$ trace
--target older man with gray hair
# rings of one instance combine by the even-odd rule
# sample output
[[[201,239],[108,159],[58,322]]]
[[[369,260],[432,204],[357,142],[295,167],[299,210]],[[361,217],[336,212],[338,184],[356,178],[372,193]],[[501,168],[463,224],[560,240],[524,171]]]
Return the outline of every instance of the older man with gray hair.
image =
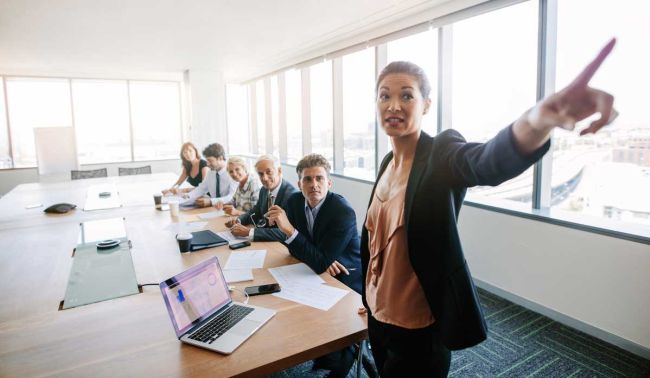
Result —
[[[281,207],[285,207],[290,196],[298,192],[296,188],[288,182],[282,178],[282,169],[278,159],[270,155],[262,155],[256,160],[255,169],[262,185],[257,202],[253,208],[244,214],[240,215],[234,222],[228,222],[226,226],[231,227],[231,231],[235,236],[242,237],[248,237],[253,240],[258,241],[284,241],[286,238],[285,234],[279,230],[273,221],[264,217],[272,205],[277,205]]]

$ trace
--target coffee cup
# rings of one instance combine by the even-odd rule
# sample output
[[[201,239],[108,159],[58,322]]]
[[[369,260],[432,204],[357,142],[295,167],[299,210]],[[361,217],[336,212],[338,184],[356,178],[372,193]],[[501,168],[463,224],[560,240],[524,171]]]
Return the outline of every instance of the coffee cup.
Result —
[[[171,215],[173,217],[178,217],[179,215],[180,207],[180,203],[177,201],[170,201],[169,204]]]
[[[153,195],[154,201],[156,208],[160,208],[161,207],[162,199],[162,194],[158,193]]]
[[[191,243],[193,236],[191,233],[183,232],[176,235],[176,237],[180,252],[182,253],[190,251]]]

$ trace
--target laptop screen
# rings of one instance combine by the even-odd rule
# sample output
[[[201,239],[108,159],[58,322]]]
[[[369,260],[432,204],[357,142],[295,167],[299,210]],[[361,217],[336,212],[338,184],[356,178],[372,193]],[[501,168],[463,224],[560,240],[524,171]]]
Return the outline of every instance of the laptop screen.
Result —
[[[194,325],[206,319],[231,301],[228,288],[217,258],[213,257],[161,283],[160,286],[167,309],[175,329],[178,338]]]

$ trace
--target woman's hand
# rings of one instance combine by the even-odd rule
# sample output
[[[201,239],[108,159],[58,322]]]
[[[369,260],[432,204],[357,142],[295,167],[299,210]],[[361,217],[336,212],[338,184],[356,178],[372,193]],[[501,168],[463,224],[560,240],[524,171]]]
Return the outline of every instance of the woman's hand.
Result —
[[[224,212],[229,215],[233,216],[237,216],[243,214],[243,212],[237,209],[231,204],[224,204],[223,207]]]
[[[589,87],[589,82],[614,47],[616,40],[612,39],[600,52],[596,58],[566,87],[558,92],[545,98],[524,114],[515,123],[513,130],[515,138],[522,153],[531,153],[544,144],[548,139],[553,128],[558,127],[572,131],[577,123],[599,112],[600,118],[592,122],[589,127],[581,131],[580,135],[596,132],[614,120],[618,114],[613,107],[614,97],[607,92]]]

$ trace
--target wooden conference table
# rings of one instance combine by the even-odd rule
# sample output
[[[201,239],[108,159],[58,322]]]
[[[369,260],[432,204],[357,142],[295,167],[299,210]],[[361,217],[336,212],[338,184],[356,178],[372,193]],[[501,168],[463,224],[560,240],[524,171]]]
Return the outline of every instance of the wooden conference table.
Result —
[[[164,229],[174,222],[199,220],[196,215],[211,209],[184,210],[178,218],[173,218],[168,211],[156,211],[151,195],[175,181],[173,173],[148,175],[115,177],[58,183],[20,185],[0,199],[0,291],[3,295],[0,310],[0,377],[43,376],[264,376],[333,351],[366,338],[366,317],[356,313],[362,302],[359,295],[351,291],[327,312],[269,295],[251,297],[249,303],[277,310],[277,314],[229,357],[181,343],[176,337],[157,286],[143,286],[142,293],[60,311],[59,305],[64,296],[72,262],[71,253],[77,243],[80,221],[124,217],[128,236],[133,244],[132,253],[138,284],[157,283],[212,256],[217,256],[223,266],[231,251],[225,246],[180,255],[173,233]],[[237,287],[274,282],[267,268],[297,263],[282,244],[274,242],[255,242],[250,248],[268,250],[264,269],[254,269],[254,282],[236,283]],[[123,207],[108,210],[82,211],[87,187],[107,182],[116,184]],[[61,201],[76,203],[79,209],[64,215],[47,215],[41,210],[50,204]],[[210,219],[207,229],[221,231],[226,218]],[[345,288],[340,282],[325,273],[320,276],[331,286]],[[27,210],[24,206],[41,202],[45,207]],[[233,300],[243,300],[243,295],[233,292]]]

